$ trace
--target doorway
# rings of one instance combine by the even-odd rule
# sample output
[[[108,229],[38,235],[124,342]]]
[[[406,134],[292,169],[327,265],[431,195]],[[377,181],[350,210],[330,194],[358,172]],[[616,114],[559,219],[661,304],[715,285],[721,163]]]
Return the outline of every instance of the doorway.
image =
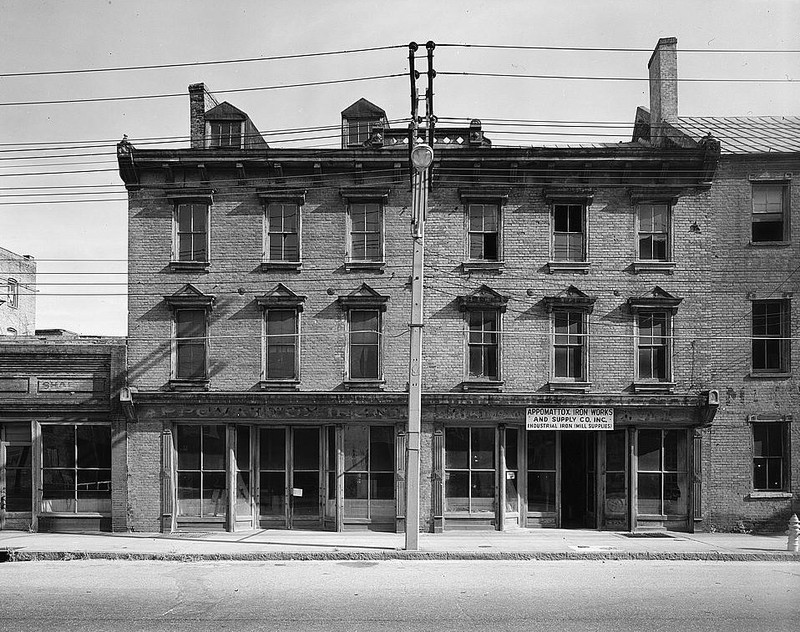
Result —
[[[323,527],[322,506],[321,433],[319,427],[269,427],[259,429],[258,499],[259,524],[263,527],[298,529],[309,528],[319,528]]]
[[[19,424],[0,424],[0,529],[29,529],[32,523],[32,457],[31,426],[29,422]]]
[[[592,431],[561,431],[560,436],[561,488],[560,517],[560,528],[596,528],[596,489],[597,485],[596,472],[596,433]]]

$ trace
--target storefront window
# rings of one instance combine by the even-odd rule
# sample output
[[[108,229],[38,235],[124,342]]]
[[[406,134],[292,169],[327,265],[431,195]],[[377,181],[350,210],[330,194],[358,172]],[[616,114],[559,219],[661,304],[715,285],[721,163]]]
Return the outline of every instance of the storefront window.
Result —
[[[506,511],[514,513],[519,511],[519,504],[518,483],[519,479],[518,462],[518,430],[515,428],[507,428],[505,431],[505,450],[506,472]]]
[[[687,512],[687,477],[686,432],[682,430],[657,430],[647,429],[638,431],[637,445],[638,465],[638,514],[649,515],[686,516]]]
[[[344,518],[383,519],[391,519],[395,518],[394,468],[394,429],[389,426],[365,426],[347,425],[344,430]]]
[[[285,514],[286,476],[285,466],[286,456],[286,430],[282,428],[260,428],[260,487],[259,512],[262,517],[278,517],[283,518]]]
[[[32,452],[30,422],[19,424],[7,424],[4,428],[0,424],[0,432],[6,443],[4,448],[0,444],[0,462],[5,463],[0,473],[0,486],[5,482],[6,498],[5,510],[9,512],[31,512],[32,504],[32,479],[31,474]]]
[[[111,507],[111,426],[70,424],[60,425],[42,425],[42,512],[89,513],[110,513]]]
[[[528,468],[528,512],[555,512],[556,454],[556,431],[527,431]]]
[[[626,457],[626,430],[615,430],[605,433],[606,452],[605,457],[605,514],[607,524],[612,524],[624,520],[627,512]]]
[[[225,425],[206,425],[202,426],[182,425],[177,427],[178,477],[178,512],[179,516],[198,517],[224,517],[226,513],[225,455]]]
[[[250,426],[236,425],[236,515],[240,517],[250,517],[252,513],[250,501],[251,495],[250,454]]]
[[[445,512],[467,512],[472,514],[493,513],[495,509],[495,428],[445,428]]]

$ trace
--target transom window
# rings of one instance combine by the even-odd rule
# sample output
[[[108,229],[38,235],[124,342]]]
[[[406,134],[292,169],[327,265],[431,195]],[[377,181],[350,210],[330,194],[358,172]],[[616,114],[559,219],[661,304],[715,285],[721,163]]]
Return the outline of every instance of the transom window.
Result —
[[[42,512],[89,513],[109,513],[111,509],[111,429],[109,425],[43,424],[41,428],[42,444]]]
[[[584,235],[584,204],[553,204],[553,256],[555,261],[581,261],[585,260]]]
[[[292,203],[273,202],[267,205],[267,255],[269,261],[280,261],[297,262],[300,258],[299,225],[299,205]]]
[[[175,309],[175,364],[174,368],[175,378],[180,380],[205,379],[207,374],[206,364],[207,338],[206,330],[207,326],[207,309]]]
[[[787,239],[786,229],[787,219],[787,185],[780,183],[752,184],[752,242],[773,242]]]
[[[472,379],[482,379],[495,381],[499,380],[499,310],[494,309],[486,310],[471,309],[467,311],[468,327],[468,376]]]
[[[449,512],[463,512],[473,514],[493,514],[495,510],[495,428],[486,428],[455,427],[444,429],[445,447],[445,501],[444,511]]]
[[[241,148],[242,144],[242,121],[210,121],[210,147],[215,148]]]
[[[664,382],[669,381],[670,319],[670,313],[658,311],[656,312],[642,311],[637,314],[637,376],[639,380],[648,381]]]
[[[377,309],[362,310],[352,309],[348,311],[349,335],[349,380],[378,380],[381,376],[381,346],[380,342],[381,312]]]
[[[266,380],[292,380],[298,378],[298,351],[299,345],[298,324],[299,316],[296,309],[267,309],[266,314]]]
[[[381,202],[349,203],[350,217],[350,261],[383,261],[383,210]]]
[[[784,443],[786,434],[785,430],[786,426],[781,422],[758,422],[753,424],[753,490],[774,491],[784,490],[786,468]]]
[[[468,216],[469,260],[477,260],[498,261],[500,257],[500,205],[493,204],[469,203],[468,208]]]
[[[669,204],[642,204],[638,207],[638,258],[643,261],[668,261],[670,257],[669,250]]]
[[[553,316],[554,338],[553,345],[554,367],[554,378],[574,381],[584,381],[586,376],[585,366],[586,344],[586,338],[584,330],[584,314],[580,312],[554,311]]]
[[[637,434],[638,490],[637,488],[638,514],[685,516],[688,510],[687,495],[687,443],[685,430],[641,429]]]
[[[207,203],[193,202],[177,204],[175,213],[176,231],[176,239],[174,260],[182,262],[208,262],[208,215],[209,207]]]
[[[754,372],[783,372],[788,370],[789,346],[789,327],[788,302],[779,300],[753,301],[752,308],[752,367]]]

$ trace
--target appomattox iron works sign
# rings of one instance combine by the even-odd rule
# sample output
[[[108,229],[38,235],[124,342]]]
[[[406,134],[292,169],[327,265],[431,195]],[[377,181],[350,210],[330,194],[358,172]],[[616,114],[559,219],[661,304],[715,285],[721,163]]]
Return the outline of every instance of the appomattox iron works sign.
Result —
[[[614,408],[579,408],[526,408],[526,430],[614,430]]]

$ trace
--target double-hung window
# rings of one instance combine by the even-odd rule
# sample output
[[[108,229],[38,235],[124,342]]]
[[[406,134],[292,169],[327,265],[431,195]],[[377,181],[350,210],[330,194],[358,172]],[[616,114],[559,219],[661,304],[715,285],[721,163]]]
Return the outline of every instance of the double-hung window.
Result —
[[[176,204],[174,214],[174,244],[172,261],[179,264],[207,264],[209,260],[209,203],[199,201],[181,201]]]
[[[383,316],[389,296],[382,296],[364,283],[359,289],[348,295],[340,296],[338,301],[345,311],[347,331],[346,362],[346,376],[345,385],[350,388],[373,387],[383,383]]]
[[[172,362],[171,377],[171,385],[176,386],[205,385],[208,381],[208,326],[209,316],[215,297],[204,294],[190,283],[174,294],[164,297],[173,314]]]
[[[470,295],[459,297],[459,310],[465,313],[466,336],[466,355],[465,380],[461,386],[466,390],[498,389],[502,386],[501,375],[501,328],[502,315],[506,310],[508,298],[483,285]]]
[[[210,137],[209,146],[212,148],[242,148],[242,121],[238,120],[224,120],[220,121],[209,121]]]
[[[790,344],[789,305],[788,300],[757,300],[752,302],[752,370],[754,374],[784,373],[789,371]]]
[[[383,262],[383,204],[378,201],[366,201],[364,202],[350,202],[349,209],[350,230],[349,235],[349,261],[354,262]]]
[[[299,207],[296,203],[271,202],[267,205],[266,226],[267,224],[266,247],[268,262],[299,262],[300,256],[299,223],[300,218]]]
[[[571,284],[561,295],[545,297],[544,302],[551,314],[552,332],[552,360],[551,379],[549,383],[550,390],[585,390],[589,388],[588,375],[589,350],[588,345],[588,320],[597,297],[589,296]]]
[[[789,475],[787,453],[787,441],[789,424],[780,417],[772,417],[754,416],[749,419],[752,425],[753,443],[753,490],[757,492],[780,492],[789,490],[788,479]]]
[[[256,297],[256,301],[264,310],[264,357],[262,386],[267,387],[271,385],[285,387],[287,383],[296,384],[300,379],[300,314],[303,310],[304,296],[297,295],[280,282],[272,291],[265,295]]]
[[[9,308],[17,309],[19,304],[19,284],[17,280],[12,278],[8,278],[7,283],[7,304]]]
[[[468,256],[470,261],[499,261],[501,240],[500,229],[500,208],[499,204],[475,203],[468,203]]]
[[[584,204],[562,204],[558,203],[553,205],[553,260],[575,262],[585,261],[585,232],[584,228],[585,208]]]
[[[670,206],[666,204],[639,204],[637,208],[638,230],[637,246],[638,260],[648,262],[666,262],[670,260],[669,220]]]
[[[752,243],[763,243],[788,241],[788,184],[780,182],[752,183],[752,224],[751,239]]]
[[[669,391],[674,387],[672,362],[673,318],[682,299],[674,296],[657,286],[648,295],[629,299],[628,303],[635,319],[635,376],[634,387],[637,392],[654,391]]]

